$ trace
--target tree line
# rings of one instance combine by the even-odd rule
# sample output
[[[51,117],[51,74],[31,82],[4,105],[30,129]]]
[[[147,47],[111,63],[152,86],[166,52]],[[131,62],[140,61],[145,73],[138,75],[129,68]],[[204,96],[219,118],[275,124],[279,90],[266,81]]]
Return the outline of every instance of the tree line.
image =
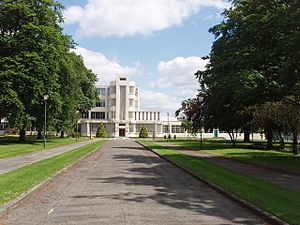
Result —
[[[38,136],[41,137],[44,124],[44,103],[43,96],[48,95],[47,106],[47,125],[60,132],[63,136],[65,131],[71,130],[78,119],[80,113],[94,107],[98,97],[94,84],[96,80],[96,75],[85,67],[81,57],[70,51],[76,45],[70,36],[64,34],[61,25],[63,21],[62,13],[63,7],[60,3],[54,0],[1,0],[0,5],[0,113],[0,118],[7,118],[10,126],[18,128],[20,133],[19,137],[20,143],[25,141],[26,128],[34,125],[38,132]]]
[[[236,131],[244,132],[246,142],[250,141],[249,136],[251,132],[263,131],[267,139],[267,148],[272,149],[275,131],[279,136],[284,149],[283,134],[291,134],[293,143],[292,148],[294,154],[298,154],[298,137],[300,129],[300,51],[300,6],[298,0],[234,0],[231,7],[223,12],[224,20],[218,24],[210,28],[209,32],[213,34],[215,38],[209,55],[202,58],[210,60],[204,71],[197,71],[195,75],[198,80],[200,86],[198,94],[195,98],[183,101],[182,106],[176,113],[184,113],[188,120],[192,122],[193,130],[198,130],[200,125],[209,128],[216,128],[228,132],[234,145],[236,138]]]

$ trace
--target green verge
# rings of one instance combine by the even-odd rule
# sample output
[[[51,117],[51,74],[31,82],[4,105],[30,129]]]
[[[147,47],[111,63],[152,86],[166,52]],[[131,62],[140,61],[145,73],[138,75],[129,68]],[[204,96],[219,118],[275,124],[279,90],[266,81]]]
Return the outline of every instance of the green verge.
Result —
[[[58,171],[64,168],[88,153],[93,151],[97,149],[107,141],[101,140],[88,144],[84,146],[56,156],[28,165],[4,174],[0,174],[0,205],[4,204],[20,195],[22,193],[27,191],[41,182],[53,175]]]
[[[43,140],[38,140],[34,137],[29,137],[26,143],[20,144],[22,143],[18,143],[17,137],[1,137],[0,140],[0,159],[8,158],[26,154],[44,150],[43,145]],[[46,144],[46,149],[57,147],[70,144],[76,143],[75,138],[48,138]],[[77,140],[81,141],[86,140],[86,138],[80,138]]]
[[[250,163],[271,167],[278,169],[282,169],[288,171],[300,173],[300,155],[293,156],[291,153],[275,151],[260,150],[250,149],[244,148],[246,146],[241,143],[238,143],[237,147],[243,146],[243,148],[232,148],[230,142],[220,141],[203,141],[203,149],[208,153],[212,153],[222,155],[222,156],[241,160],[246,161]],[[194,150],[199,150],[199,145],[200,147],[199,141],[191,140],[172,140],[170,143],[184,147]]]
[[[198,158],[186,155],[180,152],[163,147],[149,142],[141,141],[139,142],[156,152],[179,164],[197,175],[220,186],[230,192],[271,213],[291,224],[300,224],[300,193],[265,181],[252,176],[248,176],[223,167],[214,164]]]

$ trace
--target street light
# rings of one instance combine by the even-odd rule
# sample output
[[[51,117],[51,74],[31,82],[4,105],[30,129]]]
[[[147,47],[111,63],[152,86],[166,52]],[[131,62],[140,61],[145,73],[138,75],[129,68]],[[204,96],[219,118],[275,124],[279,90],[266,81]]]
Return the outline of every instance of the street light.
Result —
[[[89,124],[90,128],[90,141],[92,138],[92,119]]]
[[[167,139],[168,142],[169,140],[169,138],[171,134],[169,133],[171,132],[170,125],[170,116],[169,118],[170,113],[168,112],[167,111],[168,121],[168,134],[169,132]]]
[[[46,129],[47,125],[47,101],[49,97],[49,95],[45,95],[43,96],[44,102],[44,107],[45,105],[44,112],[44,148],[46,148],[46,131],[47,127]]]

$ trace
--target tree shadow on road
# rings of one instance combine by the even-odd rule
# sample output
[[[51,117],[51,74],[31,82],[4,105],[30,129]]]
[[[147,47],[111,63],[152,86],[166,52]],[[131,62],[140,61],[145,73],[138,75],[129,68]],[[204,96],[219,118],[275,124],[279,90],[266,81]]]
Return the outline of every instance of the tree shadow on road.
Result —
[[[226,220],[231,224],[258,224],[251,214],[247,212],[235,203],[212,190],[191,176],[182,171],[171,164],[163,160],[151,153],[139,153],[138,151],[145,151],[145,148],[134,148],[135,151],[121,151],[114,155],[114,160],[118,163],[128,162],[127,169],[122,176],[100,177],[92,177],[87,180],[92,183],[113,184],[116,190],[113,194],[99,195],[88,196],[90,195],[72,196],[75,198],[84,198],[88,199],[95,198],[108,198],[119,201],[127,201],[131,203],[142,203],[157,204],[157,209],[165,209],[166,206],[180,210],[181,214],[185,211],[189,216],[191,212],[200,217],[205,217],[210,216],[214,218]],[[125,184],[127,192],[119,192],[118,188],[123,189]],[[123,149],[129,149],[127,146]]]

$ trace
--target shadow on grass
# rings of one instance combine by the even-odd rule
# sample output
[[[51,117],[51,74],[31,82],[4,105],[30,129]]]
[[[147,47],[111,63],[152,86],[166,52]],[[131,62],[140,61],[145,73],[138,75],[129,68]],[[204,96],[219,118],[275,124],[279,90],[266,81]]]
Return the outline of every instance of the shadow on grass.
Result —
[[[7,136],[3,137],[0,137],[0,145],[21,144],[39,145],[45,141],[42,139],[37,139],[36,136],[27,136],[26,139],[25,143],[20,143],[18,137],[11,136]],[[47,139],[47,143],[52,143],[61,138],[57,137],[50,137],[48,138]],[[67,139],[66,137],[65,139]]]

